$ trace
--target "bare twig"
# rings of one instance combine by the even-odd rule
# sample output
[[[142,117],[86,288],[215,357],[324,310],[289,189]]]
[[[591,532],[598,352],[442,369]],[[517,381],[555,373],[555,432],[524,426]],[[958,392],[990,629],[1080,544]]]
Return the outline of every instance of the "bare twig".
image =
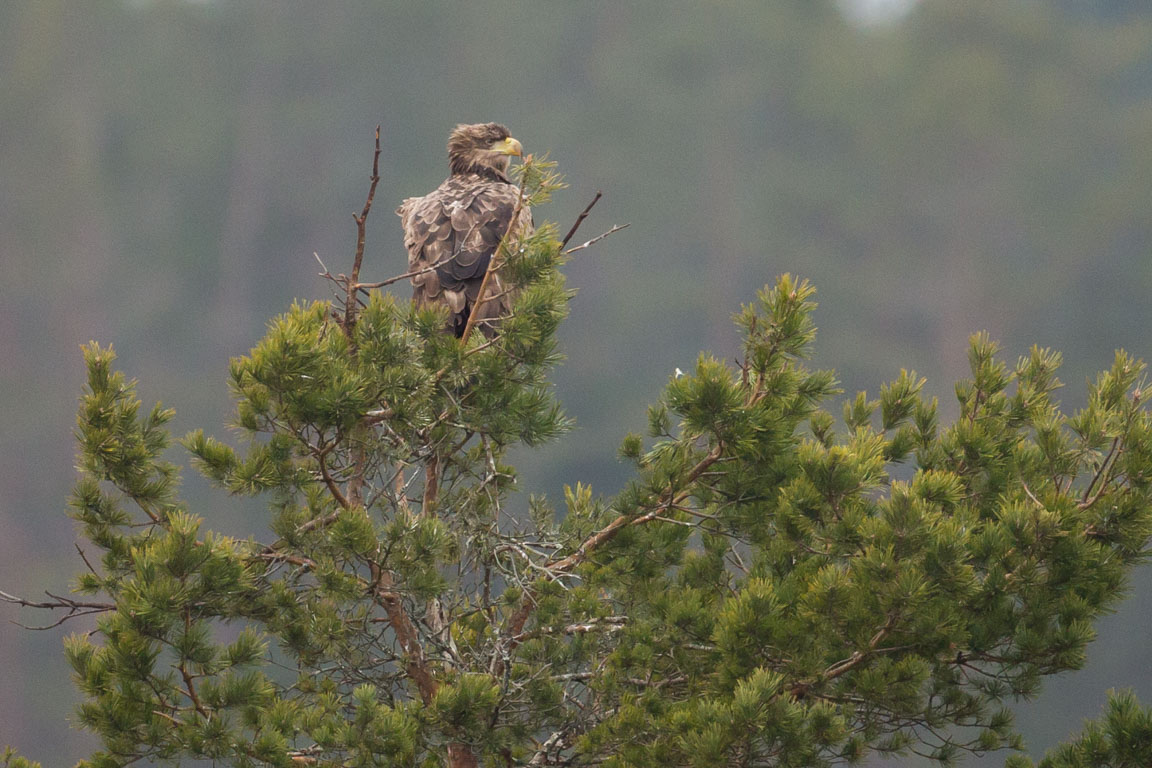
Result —
[[[179,720],[168,714],[160,710],[152,710],[152,714],[163,718],[178,726],[182,725]]]
[[[60,625],[69,619],[80,616],[111,611],[116,609],[115,604],[109,603],[79,601],[45,592],[53,600],[41,602],[32,601],[0,591],[0,601],[6,602],[24,607],[53,610],[58,609],[66,609],[67,613],[53,623],[41,626],[30,626],[13,622],[24,628],[34,630],[47,630]]]
[[[375,145],[371,181],[365,204],[359,214],[352,214],[357,226],[357,242],[352,273],[345,278],[347,296],[346,300],[344,317],[342,325],[346,334],[351,336],[358,305],[358,280],[364,254],[366,238],[366,222],[372,206],[377,186],[380,180],[379,171],[379,160],[381,152],[380,140],[381,130],[378,124],[375,133]]]
[[[1031,490],[1026,482],[1022,481],[1022,486],[1027,496],[1041,509],[1045,509],[1044,505],[1034,494]]]
[[[425,516],[430,515],[434,509],[438,495],[439,477],[439,461],[438,456],[434,451],[428,458],[425,467],[425,483],[421,507],[421,514]]]
[[[403,280],[418,276],[435,270],[455,258],[458,254],[454,252],[453,253],[426,267],[389,278],[381,281],[370,283],[357,283],[358,289],[375,289],[387,286]]]
[[[319,256],[317,252],[313,251],[313,255],[323,271],[318,274],[322,277],[325,277],[329,279],[335,279],[331,274],[329,270]]]
[[[0,591],[0,600],[26,607],[48,609],[67,608],[71,610],[80,609],[114,610],[116,606],[111,603],[77,601],[66,597],[58,596],[46,591],[45,594],[52,598],[53,602],[38,602],[32,601]]]
[[[630,226],[630,222],[622,225],[615,225],[609,230],[579,245],[564,251],[566,255],[574,253],[585,249],[613,234]]]
[[[581,213],[561,242],[560,248],[563,250],[569,242],[597,202],[602,198],[602,191],[597,191],[593,199]]]
[[[316,567],[315,562],[308,558],[288,554],[282,552],[277,549],[278,544],[266,548],[262,551],[253,555],[256,559],[267,560],[273,562],[283,561],[299,567],[314,571]]]
[[[88,569],[95,576],[99,577],[99,575],[86,556],[84,551],[79,545],[74,543],[75,548]]]
[[[363,494],[368,469],[366,451],[362,441],[358,441],[353,444],[351,454],[351,465],[352,471],[351,476],[346,486],[346,495],[349,504],[356,507],[364,507]]]

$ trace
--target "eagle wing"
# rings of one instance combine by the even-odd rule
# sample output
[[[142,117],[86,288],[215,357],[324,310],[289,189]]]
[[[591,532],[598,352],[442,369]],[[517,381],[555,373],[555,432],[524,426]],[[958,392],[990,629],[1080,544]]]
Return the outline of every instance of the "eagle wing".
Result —
[[[429,270],[411,277],[417,305],[438,304],[449,307],[450,327],[457,336],[462,335],[471,313],[479,300],[479,290],[486,271],[516,212],[520,190],[514,185],[473,175],[457,175],[449,178],[435,191],[424,197],[406,199],[397,211],[402,220],[410,272]],[[481,330],[489,337],[495,334],[496,319],[510,312],[513,297],[497,270],[489,281],[487,297],[476,314]],[[517,236],[528,234],[532,227],[530,210],[522,206],[511,234]]]

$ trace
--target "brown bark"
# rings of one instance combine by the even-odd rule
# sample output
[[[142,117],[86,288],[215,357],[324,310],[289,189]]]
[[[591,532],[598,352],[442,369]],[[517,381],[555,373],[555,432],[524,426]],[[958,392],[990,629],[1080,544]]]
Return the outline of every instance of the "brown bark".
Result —
[[[448,745],[448,763],[451,768],[476,768],[479,764],[476,756],[471,747],[466,744],[460,743],[453,743]]]
[[[410,618],[403,604],[400,594],[393,589],[394,584],[391,573],[374,565],[373,570],[377,571],[374,575],[376,587],[375,591],[377,601],[384,609],[390,624],[406,657],[405,668],[409,677],[416,685],[424,704],[430,704],[438,688],[438,684],[428,669],[416,627]]]

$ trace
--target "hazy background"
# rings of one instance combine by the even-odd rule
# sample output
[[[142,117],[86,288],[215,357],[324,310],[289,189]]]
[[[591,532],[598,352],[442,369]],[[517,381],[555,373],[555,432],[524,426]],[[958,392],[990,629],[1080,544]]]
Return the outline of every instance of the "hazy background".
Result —
[[[139,379],[142,396],[177,408],[176,434],[198,427],[227,437],[226,362],[260,338],[266,321],[296,298],[326,298],[312,254],[317,251],[334,272],[348,269],[355,233],[351,217],[366,192],[373,127],[383,123],[382,181],[372,216],[364,278],[383,279],[406,267],[394,206],[444,179],[446,134],[456,122],[501,121],[533,152],[551,151],[572,186],[536,218],[569,224],[598,188],[606,194],[582,232],[588,237],[624,221],[633,226],[571,262],[570,285],[580,291],[561,336],[568,359],[555,375],[559,393],[580,427],[563,441],[520,461],[526,486],[557,496],[564,483],[582,480],[610,495],[626,476],[614,452],[676,367],[689,368],[701,348],[731,358],[737,346],[729,315],[784,270],[808,277],[819,287],[817,365],[837,368],[847,390],[876,389],[906,366],[927,376],[947,415],[955,414],[953,382],[966,373],[966,338],[988,328],[1012,361],[1034,342],[1064,350],[1065,406],[1082,402],[1087,378],[1109,365],[1116,346],[1152,358],[1152,259],[1152,4],[1136,0],[905,0],[726,2],[526,0],[404,3],[40,0],[0,3],[0,589],[27,595],[65,588],[79,564],[65,502],[74,477],[71,432],[82,375],[79,345],[92,339],[115,344],[123,370]],[[18,613],[0,607],[0,739],[51,765],[70,765],[94,743],[64,724],[76,701],[60,648],[61,636],[84,625],[31,634],[7,622]],[[1034,756],[1098,712],[1108,687],[1131,686],[1152,702],[1152,573],[1145,569],[1119,613],[1105,620],[1085,671],[1048,681],[1040,700],[1018,707]],[[210,526],[237,535],[260,534],[263,515],[188,478],[185,495]]]

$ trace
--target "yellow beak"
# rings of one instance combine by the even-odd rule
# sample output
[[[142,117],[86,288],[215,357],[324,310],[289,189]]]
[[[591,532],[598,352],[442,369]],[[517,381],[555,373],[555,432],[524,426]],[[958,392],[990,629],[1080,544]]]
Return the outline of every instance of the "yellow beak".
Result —
[[[508,137],[503,141],[493,146],[493,150],[497,151],[502,154],[518,156],[522,156],[522,146],[520,142],[514,138]]]

